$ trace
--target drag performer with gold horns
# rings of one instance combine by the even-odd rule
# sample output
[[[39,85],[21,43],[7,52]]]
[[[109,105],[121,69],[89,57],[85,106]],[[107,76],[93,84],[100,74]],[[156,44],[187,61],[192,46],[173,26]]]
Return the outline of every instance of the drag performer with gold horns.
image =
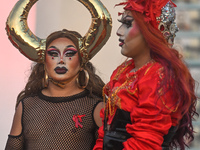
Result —
[[[98,126],[101,126],[101,119],[98,114],[103,105],[102,98],[102,88],[104,84],[100,77],[95,74],[95,70],[93,66],[89,61],[102,47],[109,38],[111,30],[111,18],[109,13],[99,0],[87,1],[89,0],[79,0],[82,4],[88,8],[92,16],[92,24],[87,34],[83,37],[77,32],[64,29],[53,33],[48,36],[46,40],[38,38],[29,29],[27,25],[27,18],[29,10],[36,1],[28,0],[19,0],[10,14],[7,21],[6,28],[10,41],[27,57],[32,60],[37,62],[33,67],[31,74],[24,90],[18,95],[16,112],[14,118],[12,128],[6,146],[6,150],[14,149],[18,150],[27,149],[56,149],[87,150],[92,149],[95,143],[95,137]]]
[[[185,64],[183,63],[182,58],[178,51],[172,48],[176,32],[178,31],[175,21],[175,4],[170,0],[128,0],[118,5],[125,5],[124,10],[119,21],[122,23],[117,32],[119,38],[122,56],[123,55],[129,58],[117,68],[113,73],[109,82],[104,87],[103,91],[108,99],[105,111],[101,111],[101,116],[104,117],[104,125],[98,130],[99,138],[96,142],[94,150],[155,150],[168,150],[177,147],[184,150],[189,141],[193,141],[194,135],[192,120],[197,113],[195,107],[197,100],[194,90],[195,86],[195,82]]]

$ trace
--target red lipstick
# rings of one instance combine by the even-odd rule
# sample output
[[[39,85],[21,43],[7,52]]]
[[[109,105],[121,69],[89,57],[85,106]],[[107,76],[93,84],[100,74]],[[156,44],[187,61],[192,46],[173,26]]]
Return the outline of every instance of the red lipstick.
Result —
[[[120,41],[119,45],[121,48],[124,44],[124,40],[120,39],[119,38],[119,43]]]

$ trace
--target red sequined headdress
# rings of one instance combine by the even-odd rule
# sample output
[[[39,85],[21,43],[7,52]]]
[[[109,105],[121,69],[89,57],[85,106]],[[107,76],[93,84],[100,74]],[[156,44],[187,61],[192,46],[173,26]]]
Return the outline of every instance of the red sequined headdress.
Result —
[[[125,5],[124,9],[127,10],[136,11],[141,13],[144,14],[146,23],[147,22],[150,22],[152,26],[153,26],[157,29],[158,29],[162,32],[164,37],[168,40],[169,43],[173,44],[174,38],[175,38],[175,34],[178,30],[178,26],[177,28],[175,21],[174,23],[175,17],[175,11],[174,7],[176,7],[176,5],[170,0],[128,0],[125,2],[123,2],[116,5],[117,6],[121,5]]]

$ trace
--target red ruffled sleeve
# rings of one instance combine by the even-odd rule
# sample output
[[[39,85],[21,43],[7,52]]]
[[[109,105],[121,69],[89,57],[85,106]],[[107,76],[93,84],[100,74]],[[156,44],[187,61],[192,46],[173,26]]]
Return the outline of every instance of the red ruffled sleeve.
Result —
[[[114,109],[119,108],[124,110],[130,112],[130,116],[132,124],[127,124],[126,127],[127,132],[131,135],[131,138],[127,139],[127,141],[123,143],[124,150],[162,150],[161,146],[163,142],[163,138],[168,132],[171,126],[177,126],[181,117],[177,102],[176,95],[173,90],[173,83],[172,79],[169,84],[170,86],[167,85],[165,90],[163,86],[158,93],[158,89],[163,79],[163,69],[160,64],[155,62],[151,62],[135,73],[129,71],[135,67],[132,61],[128,61],[120,66],[114,71],[110,81],[105,87],[105,93],[110,99],[110,103],[114,103]],[[99,134],[99,138],[96,143],[94,150],[103,150],[103,138],[104,134],[103,127],[101,127],[98,132]],[[109,114],[107,123],[110,124],[114,115]],[[102,112],[101,116],[104,117]],[[172,88],[168,88],[171,86]]]
[[[172,124],[172,110],[176,109],[172,97],[173,92],[172,89],[167,91],[164,95],[162,95],[159,97],[157,93],[157,89],[161,79],[158,72],[157,74],[155,70],[150,72],[146,75],[141,78],[136,85],[138,89],[138,96],[137,105],[135,105],[130,113],[132,124],[127,124],[126,127],[127,132],[132,136],[127,141],[123,143],[124,149],[122,150],[156,150],[162,150],[161,146],[163,142],[163,136],[167,134],[169,129],[172,125],[176,125],[176,123]]]

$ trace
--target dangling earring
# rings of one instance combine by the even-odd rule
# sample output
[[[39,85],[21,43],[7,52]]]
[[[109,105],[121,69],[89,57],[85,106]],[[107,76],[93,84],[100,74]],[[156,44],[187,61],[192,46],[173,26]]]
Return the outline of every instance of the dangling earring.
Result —
[[[78,77],[76,79],[77,84],[79,88],[86,88],[89,82],[89,75],[87,71],[87,70],[84,69],[80,71]],[[82,85],[80,82],[80,78],[81,78],[83,73],[81,72],[84,72],[84,77],[85,81],[84,84],[86,85]]]
[[[49,79],[48,75],[46,71],[46,69],[44,69],[44,77],[42,81],[43,88],[47,88],[48,87]]]

